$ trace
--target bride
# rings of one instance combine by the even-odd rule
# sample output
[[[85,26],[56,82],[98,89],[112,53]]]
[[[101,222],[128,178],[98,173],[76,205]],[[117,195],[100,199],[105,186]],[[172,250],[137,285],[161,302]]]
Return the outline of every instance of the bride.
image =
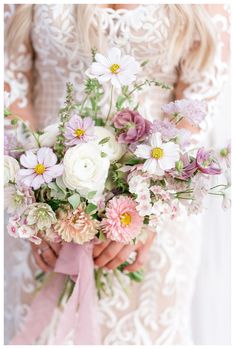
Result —
[[[226,58],[226,33],[219,32],[215,22],[218,14],[226,22],[226,12],[222,5],[166,5],[160,4],[142,5],[118,4],[90,5],[68,4],[36,4],[32,5],[6,5],[5,14],[6,28],[5,87],[10,93],[12,111],[30,122],[34,128],[42,128],[54,123],[64,99],[65,85],[69,81],[75,84],[77,93],[76,99],[82,98],[81,85],[90,62],[91,49],[95,47],[100,52],[105,53],[110,47],[117,46],[123,53],[133,55],[139,62],[148,61],[143,74],[170,84],[175,88],[171,91],[148,87],[139,93],[140,111],[148,120],[153,120],[162,116],[160,106],[172,100],[183,98],[205,99],[208,103],[208,116],[206,121],[200,128],[189,125],[186,120],[182,120],[178,127],[186,127],[195,134],[195,140],[199,143],[208,132],[216,104],[216,99],[222,87],[226,66],[224,62]],[[160,235],[150,234],[146,242],[136,247],[131,246],[127,247],[119,243],[107,241],[95,247],[93,253],[95,265],[113,269],[120,265],[135,249],[136,259],[127,269],[134,272],[144,265],[146,279],[139,285],[129,285],[130,291],[128,296],[116,282],[113,297],[100,299],[99,304],[99,318],[102,334],[102,344],[132,345],[149,344],[192,344],[190,309],[199,260],[201,236],[200,217],[186,216],[183,210],[175,222],[168,222],[164,228],[164,233]],[[28,312],[34,286],[35,263],[43,271],[52,271],[60,251],[58,247],[45,241],[40,246],[32,245],[6,237],[6,250],[12,249],[11,259],[5,257],[6,279],[5,323],[6,333],[6,342],[10,341],[22,324],[25,316]],[[52,344],[56,323],[52,321],[38,339],[36,344]],[[108,107],[108,96],[103,97],[104,116]],[[72,336],[63,344],[74,344]]]

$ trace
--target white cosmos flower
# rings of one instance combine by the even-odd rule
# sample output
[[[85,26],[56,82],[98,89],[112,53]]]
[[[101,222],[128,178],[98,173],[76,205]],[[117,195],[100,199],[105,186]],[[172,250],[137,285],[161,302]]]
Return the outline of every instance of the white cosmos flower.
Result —
[[[170,169],[175,166],[175,162],[179,160],[180,156],[179,145],[172,142],[162,143],[161,136],[159,132],[152,134],[149,138],[149,145],[144,144],[138,145],[136,150],[135,155],[141,158],[147,159],[144,164],[143,171],[159,176],[163,176],[165,171]]]
[[[121,56],[121,51],[117,48],[113,48],[109,50],[107,57],[104,56],[98,53],[95,56],[96,62],[93,62],[90,69],[90,74],[94,77],[96,77],[101,84],[108,81],[111,81],[111,84],[116,87],[119,88],[124,85],[129,85],[136,79],[136,75],[140,68],[139,63],[132,56],[128,55]]]

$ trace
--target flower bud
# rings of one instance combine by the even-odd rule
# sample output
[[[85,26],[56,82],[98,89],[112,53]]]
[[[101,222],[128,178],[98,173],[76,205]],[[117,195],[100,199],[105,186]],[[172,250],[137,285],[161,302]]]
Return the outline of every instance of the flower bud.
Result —
[[[175,163],[175,168],[176,166],[177,171],[181,172],[183,169],[184,165],[182,161],[180,160]]]

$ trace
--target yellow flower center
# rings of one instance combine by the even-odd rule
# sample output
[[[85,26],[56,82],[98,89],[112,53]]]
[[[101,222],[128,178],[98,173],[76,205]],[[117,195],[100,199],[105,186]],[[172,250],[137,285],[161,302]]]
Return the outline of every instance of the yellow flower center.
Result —
[[[151,156],[156,159],[159,159],[163,157],[164,156],[164,152],[162,148],[156,147],[157,148],[153,148],[151,152]]]
[[[75,132],[76,137],[79,138],[85,134],[85,131],[82,129],[76,129]]]
[[[39,163],[40,164],[38,164],[34,167],[34,171],[39,175],[43,174],[44,173],[46,169],[44,165]]]
[[[126,226],[130,224],[131,222],[131,215],[128,213],[127,212],[123,213],[120,217],[120,220],[122,224]]]
[[[119,69],[120,69],[120,65],[116,64],[112,64],[114,65],[111,65],[109,69],[110,69],[110,70],[113,74],[117,74]]]

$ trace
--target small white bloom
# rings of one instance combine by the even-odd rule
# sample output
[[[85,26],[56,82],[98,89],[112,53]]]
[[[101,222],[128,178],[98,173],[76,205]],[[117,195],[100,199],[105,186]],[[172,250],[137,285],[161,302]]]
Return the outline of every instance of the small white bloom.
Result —
[[[108,157],[101,157],[100,150],[96,143],[83,143],[68,149],[64,157],[64,168],[63,181],[67,188],[74,190],[77,190],[80,195],[85,196],[92,191],[96,191],[98,195],[102,193],[104,189],[105,182],[107,177],[110,164]]]
[[[4,158],[4,185],[7,185],[11,180],[11,182],[15,182],[16,176],[20,168],[19,164],[17,160],[10,156],[5,155]]]
[[[43,130],[43,134],[39,136],[39,140],[41,148],[42,147],[53,147],[56,141],[56,137],[58,136],[59,132],[58,124],[53,124],[48,126]]]
[[[140,216],[150,215],[152,210],[152,205],[147,201],[145,201],[136,206],[136,208]]]
[[[108,129],[104,127],[99,126],[95,126],[95,131],[94,133],[96,137],[96,141],[98,145],[98,146],[103,153],[107,155],[107,157],[111,162],[119,160],[124,154],[126,150],[126,146],[124,144],[120,144],[116,141],[115,134],[111,129]],[[109,140],[103,144],[99,144],[99,142],[106,138],[109,138]]]
[[[147,159],[144,164],[143,170],[153,175],[162,176],[164,175],[165,170],[169,170],[175,166],[175,162],[179,160],[180,156],[180,152],[179,145],[172,142],[162,143],[161,136],[159,132],[152,134],[149,138],[149,144],[144,144],[138,145],[136,150],[135,155],[141,158]]]
[[[124,85],[130,85],[136,79],[136,75],[140,69],[140,65],[132,56],[128,55],[121,56],[121,51],[117,48],[112,48],[108,53],[107,57],[104,56],[98,53],[95,56],[96,62],[92,63],[90,70],[90,75],[98,79],[101,84],[111,80],[111,84],[117,88],[119,88]]]
[[[18,228],[18,233],[20,238],[24,238],[27,239],[35,235],[35,231],[30,227],[26,225],[22,225],[22,226]]]

